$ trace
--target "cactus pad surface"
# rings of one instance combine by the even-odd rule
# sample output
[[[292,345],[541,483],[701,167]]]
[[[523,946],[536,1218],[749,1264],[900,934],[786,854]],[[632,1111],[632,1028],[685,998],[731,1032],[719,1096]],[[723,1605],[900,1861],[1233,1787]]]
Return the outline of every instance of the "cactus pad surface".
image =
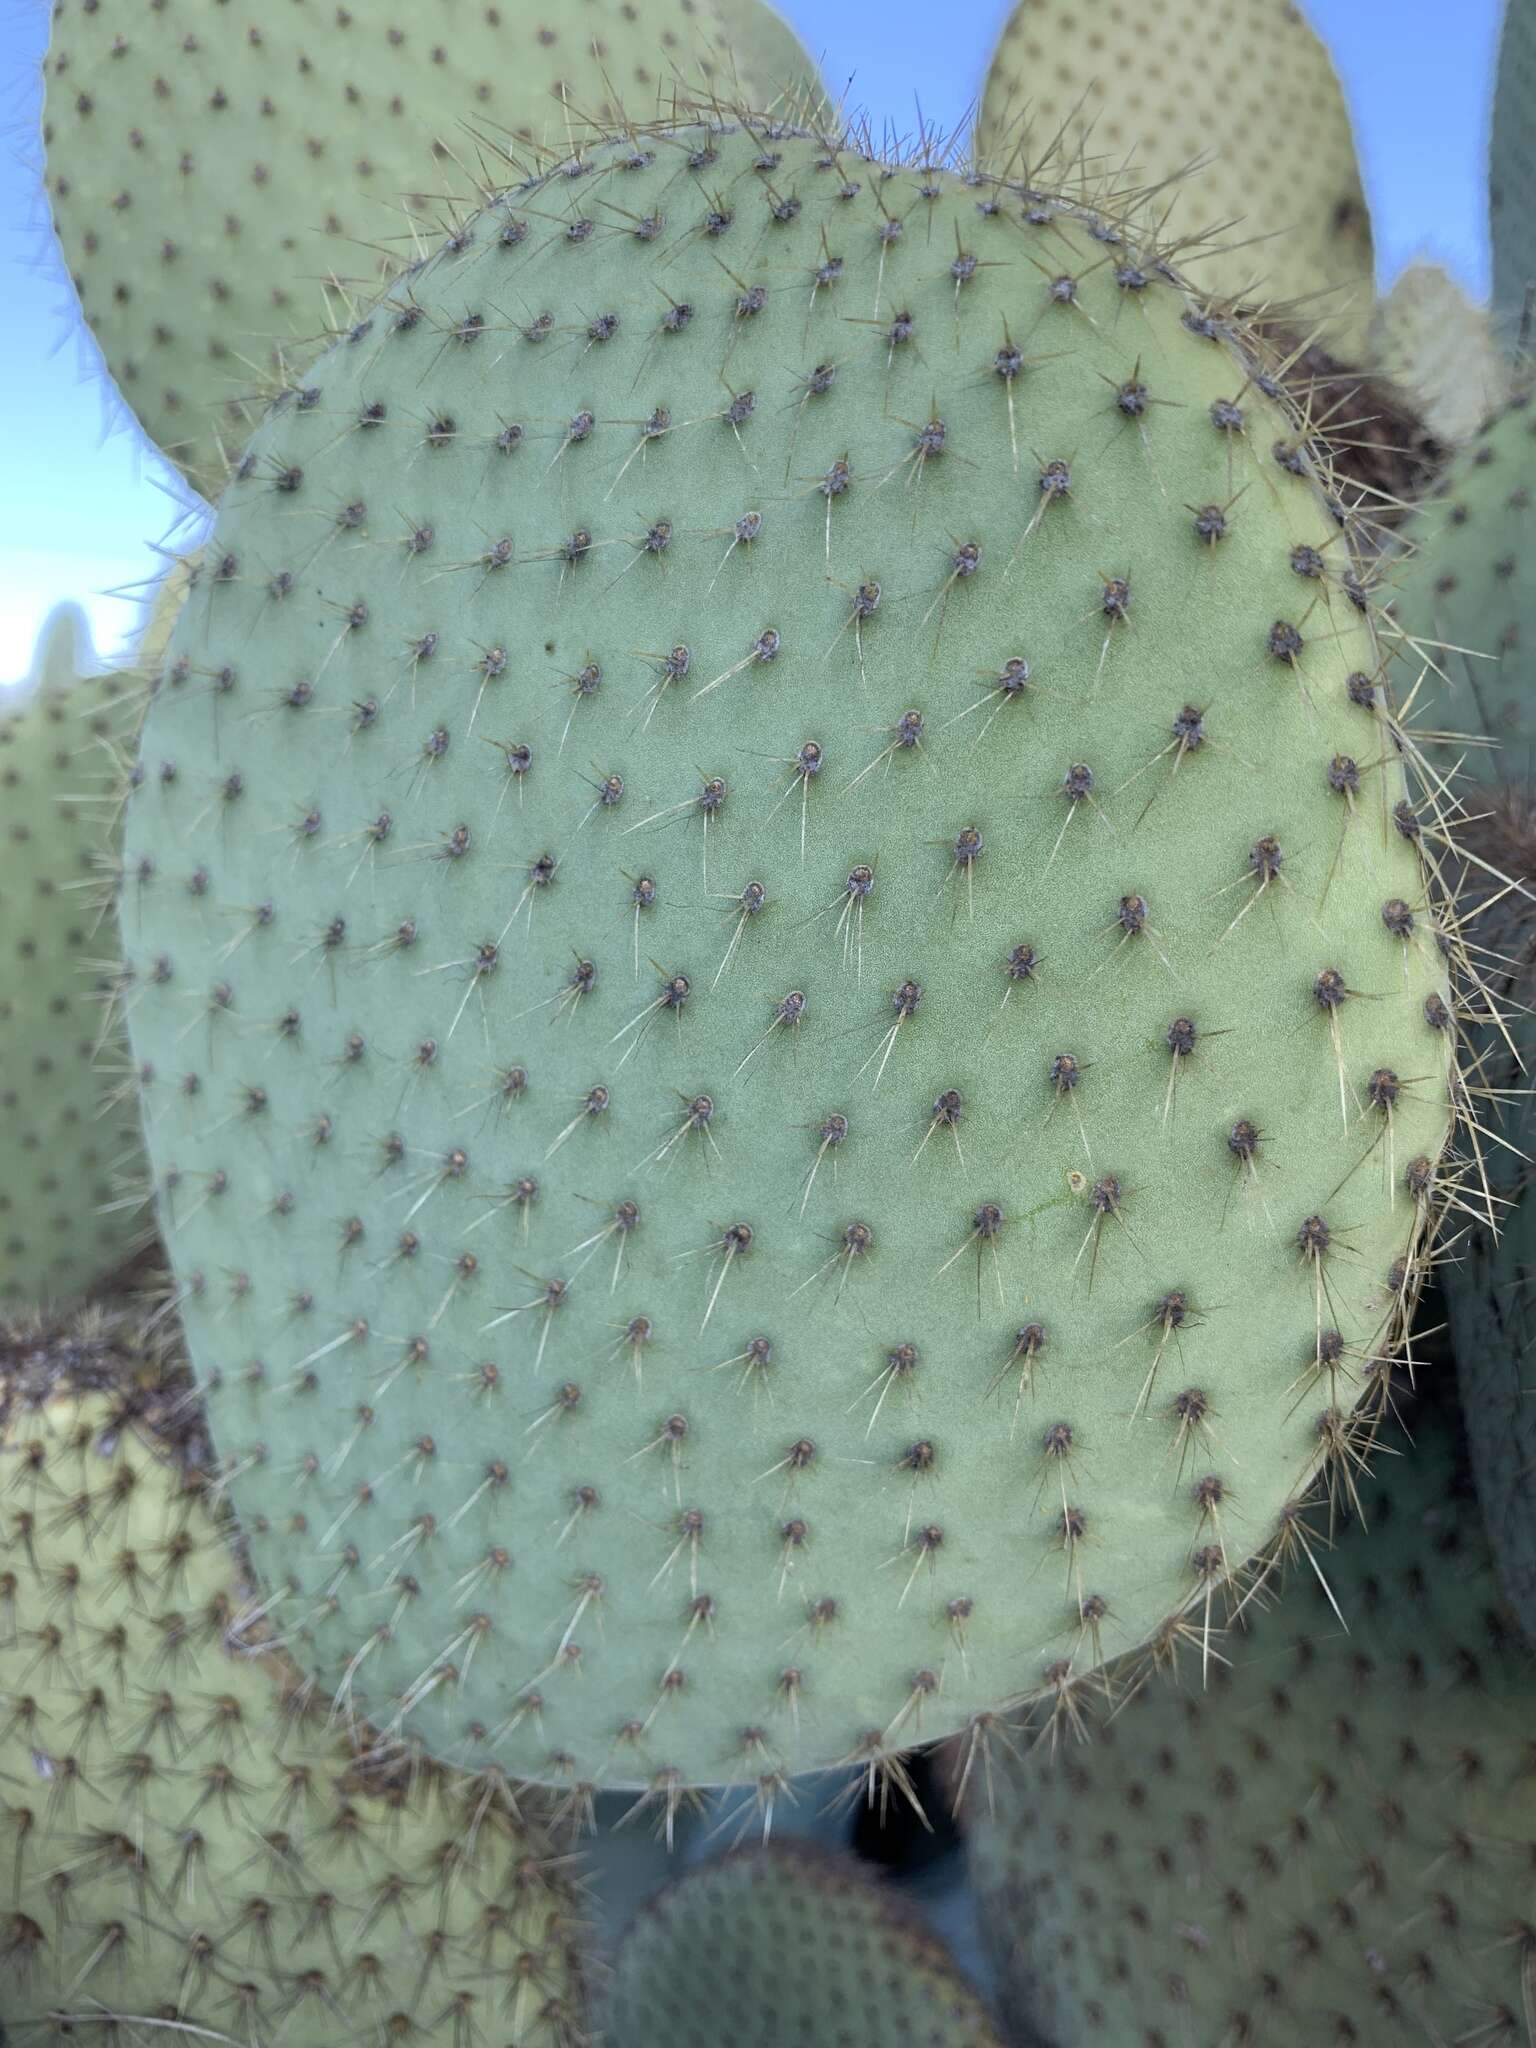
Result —
[[[839,2048],[856,2040],[862,2048],[999,2048],[998,2035],[944,1947],[903,1901],[868,1880],[852,1862],[805,1847],[766,1847],[729,1853],[670,1887],[639,1914],[620,1947],[605,2016],[613,2039],[630,2048],[712,2048],[728,2038],[747,2048],[776,2048],[791,2041],[803,2048]]]
[[[258,1650],[250,1602],[202,1481],[108,1387],[78,1395],[56,1388],[35,1404],[7,1385],[0,1462],[5,1540],[0,1627],[6,1714],[0,1741],[0,1932],[7,2048],[71,2038],[160,2039],[168,2031],[289,2048],[322,2048],[341,2039],[412,2039],[433,2048],[477,2037],[510,2048],[572,2048],[580,2035],[580,2000],[571,1953],[576,1927],[571,1889],[532,1804],[513,1805],[506,1787],[405,1763],[385,1773],[363,1769],[279,1655]]]
[[[1408,1300],[1449,1109],[1442,935],[1384,705],[1382,659],[1317,447],[1131,223],[808,136],[717,125],[641,132],[498,200],[308,369],[252,442],[168,651],[129,816],[124,917],[161,1217],[230,1490],[293,1651],[332,1692],[452,1760],[651,1792],[882,1759],[1182,1626],[1344,1442]]]
[[[1334,347],[1359,349],[1372,297],[1372,235],[1349,116],[1328,52],[1291,0],[1221,0],[1217,7],[1161,9],[1154,36],[1126,5],[1086,6],[1079,0],[1022,0],[1007,21],[984,83],[977,148],[1001,159],[1016,150],[1024,160],[1059,131],[1082,152],[1085,177],[1129,175],[1149,187],[1164,186],[1156,205],[1168,213],[1168,231],[1186,241],[1189,274],[1206,290],[1272,307],[1296,300],[1298,322],[1326,321]]]
[[[978,1795],[972,1840],[983,1922],[1009,2023],[1065,2048],[1110,2041],[1118,2048],[1229,2048],[1229,2043],[1356,2042],[1389,2048],[1430,2040],[1517,2039],[1526,2019],[1536,1944],[1531,1912],[1536,1796],[1528,1757],[1536,1668],[1502,1608],[1452,1415],[1413,1415],[1363,1505],[1330,1550],[1325,1517],[1298,1526],[1290,1579],[1276,1601],[1250,1603],[1245,1623],[1222,1638],[1206,1684],[1150,1685],[1111,1719],[1086,1708],[1085,1736],[994,1771],[992,1811]]]
[[[1501,1584],[1536,1643],[1536,1397],[1531,1390],[1533,1206],[1529,1186],[1532,1122],[1529,1071],[1536,1048],[1531,1012],[1530,944],[1536,874],[1536,407],[1526,390],[1467,448],[1407,534],[1415,550],[1404,572],[1398,619],[1426,665],[1415,711],[1417,724],[1457,735],[1455,794],[1466,819],[1461,833],[1481,865],[1468,868],[1468,901],[1483,908],[1475,929],[1493,1004],[1504,1021],[1473,1023],[1474,1084],[1501,1128],[1485,1149],[1494,1202],[1472,1211],[1444,1282],[1465,1386],[1469,1445]]]

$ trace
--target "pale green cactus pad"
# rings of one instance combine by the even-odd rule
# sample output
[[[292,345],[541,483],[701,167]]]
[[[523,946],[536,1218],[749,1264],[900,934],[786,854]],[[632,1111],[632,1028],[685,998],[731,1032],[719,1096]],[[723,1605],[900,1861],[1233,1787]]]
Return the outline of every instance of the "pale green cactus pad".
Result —
[[[160,1211],[229,1487],[286,1639],[331,1693],[452,1760],[653,1792],[883,1759],[1156,1638],[1273,1535],[1284,1507],[1341,1448],[1411,1295],[1448,1114],[1450,1043],[1441,932],[1382,695],[1381,655],[1324,468],[1253,361],[1124,221],[795,133],[715,126],[639,132],[496,201],[309,368],[251,443],[172,641],[129,811],[124,919]]]
[[[1471,302],[1452,278],[1438,265],[1417,261],[1403,271],[1372,316],[1369,352],[1373,364],[1415,398],[1429,427],[1451,445],[1463,443],[1500,410],[1510,395],[1511,373],[1509,362],[1493,338],[1486,309]]]
[[[944,1946],[902,1900],[868,1880],[851,1860],[798,1845],[738,1850],[684,1878],[654,1899],[637,1917],[620,1948],[604,2016],[610,2038],[627,2048],[715,2048],[728,2040],[744,2048],[847,2048],[1000,2048],[999,2037]]]
[[[1054,2046],[1285,2048],[1302,2041],[1404,2048],[1424,2042],[1518,2041],[1527,2023],[1536,1945],[1531,1913],[1536,1797],[1529,1759],[1536,1669],[1500,1604],[1476,1504],[1449,1414],[1414,1414],[1363,1505],[1330,1551],[1322,1512],[1296,1527],[1284,1593],[1248,1604],[1244,1624],[1219,1637],[1206,1682],[1193,1658],[1180,1685],[1153,1683],[1112,1717],[1085,1702],[1083,1727],[1018,1763],[1002,1752],[992,1772],[992,1805],[976,1796],[971,1841],[983,1923],[1009,2024]]]
[[[0,1189],[0,1309],[72,1300],[128,1261],[146,1240],[144,1163],[124,1044],[113,1028],[111,1003],[117,948],[109,872],[111,821],[134,716],[132,678],[97,672],[79,609],[62,606],[45,625],[29,683],[0,693]]]
[[[1534,336],[1526,331],[1536,279],[1536,0],[1506,0],[1494,104],[1489,173],[1490,222],[1492,239],[1494,308],[1507,344],[1530,346]]]
[[[0,1734],[0,1947],[6,2048],[60,2041],[237,2040],[261,2048],[325,2048],[341,2040],[406,2040],[437,2048],[479,2039],[504,2048],[573,2048],[581,2037],[581,1995],[572,1947],[579,1927],[565,1862],[552,1845],[536,1798],[406,1761],[386,1772],[358,1764],[279,1656],[260,1652],[233,1555],[206,1502],[206,1484],[110,1392],[54,1393],[36,1406],[0,1378],[4,1558],[0,1645],[6,1676],[6,1718]]]
[[[142,627],[134,650],[135,668],[146,678],[157,677],[164,659],[172,631],[188,594],[200,574],[201,550],[171,561],[145,604]]]
[[[219,488],[286,350],[324,328],[357,280],[373,281],[410,258],[416,238],[408,208],[446,234],[505,146],[531,142],[559,149],[621,111],[652,119],[680,90],[719,92],[761,108],[800,105],[818,92],[814,63],[764,0],[592,0],[572,9],[515,0],[340,7],[331,0],[57,0],[45,73],[44,133],[51,214],[80,302],[110,373],[150,436],[209,494]]]
[[[1531,1275],[1536,1210],[1530,1198],[1531,1065],[1536,1053],[1530,960],[1536,865],[1536,403],[1524,392],[1467,450],[1408,534],[1417,551],[1407,565],[1398,616],[1426,668],[1416,715],[1423,726],[1466,735],[1455,753],[1462,770],[1453,788],[1466,815],[1463,833],[1483,865],[1469,871],[1469,896],[1488,905],[1477,929],[1493,1007],[1503,1012],[1502,1024],[1483,1023],[1474,1036],[1483,1117],[1498,1116],[1500,1129],[1482,1148],[1498,1226],[1497,1241],[1482,1203],[1461,1220],[1468,1226],[1445,1270],[1445,1286],[1467,1394],[1467,1431],[1500,1579],[1533,1642],[1536,1632],[1536,1393],[1533,1389]]]
[[[1006,23],[983,86],[976,145],[984,156],[1025,176],[1042,145],[1061,132],[1082,155],[1080,174],[1088,186],[1110,174],[1161,189],[1154,204],[1182,245],[1189,275],[1206,291],[1292,314],[1303,326],[1325,321],[1334,348],[1360,349],[1373,296],[1372,234],[1348,111],[1328,53],[1291,0],[1223,0],[1214,8],[1159,9],[1154,23],[1123,7],[1097,8],[1080,0],[1021,0]]]

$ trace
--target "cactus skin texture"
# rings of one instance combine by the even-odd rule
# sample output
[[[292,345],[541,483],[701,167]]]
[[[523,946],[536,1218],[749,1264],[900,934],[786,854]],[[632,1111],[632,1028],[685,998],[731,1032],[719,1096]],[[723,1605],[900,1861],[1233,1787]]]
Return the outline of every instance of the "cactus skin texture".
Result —
[[[500,2048],[571,2048],[581,2036],[571,1891],[540,1827],[537,1799],[514,1807],[506,1788],[417,1765],[372,1778],[345,1750],[280,1658],[252,1650],[233,1556],[208,1506],[205,1482],[154,1435],[118,1390],[53,1391],[33,1402],[7,1384],[0,1462],[5,1538],[3,1636],[6,1718],[0,1741],[0,1952],[7,2048],[65,2039],[157,2040],[170,2026],[269,2048],[326,2048],[335,2041],[493,2042]],[[54,1376],[52,1358],[95,1351],[86,1374],[101,1372],[100,1347],[59,1341],[0,1348],[38,1384]]]
[[[984,1939],[998,1970],[1005,2023],[1062,2048],[1112,2042],[1115,2048],[1281,2048],[1300,2041],[1405,2048],[1427,2041],[1518,2041],[1524,2031],[1536,1958],[1536,1783],[1529,1764],[1536,1668],[1500,1602],[1453,1415],[1409,1413],[1414,1441],[1396,1440],[1364,1502],[1369,1527],[1351,1519],[1330,1551],[1322,1515],[1294,1551],[1289,1584],[1222,1639],[1205,1685],[1149,1685],[1113,1719],[1090,1707],[1082,1740],[994,1770],[992,1811],[978,1786],[970,1841]]]
[[[1383,706],[1377,645],[1324,494],[1254,368],[1114,224],[926,167],[887,168],[815,136],[646,130],[497,203],[318,362],[253,440],[171,644],[128,813],[124,918],[160,1212],[231,1492],[288,1641],[327,1686],[451,1760],[650,1793],[883,1759],[1186,1625],[1331,1455],[1407,1300],[1449,1112],[1443,962]]]
[[[410,253],[407,196],[429,223],[429,239],[447,233],[489,158],[511,139],[564,146],[572,128],[625,111],[653,118],[681,83],[767,107],[818,94],[814,63],[764,0],[584,0],[580,8],[462,0],[340,7],[331,0],[158,0],[58,0],[45,70],[44,137],[52,218],[84,313],[113,379],[152,439],[210,496],[260,411],[246,402],[271,380],[285,349],[336,320],[342,280],[383,276]]]
[[[746,2048],[852,2048],[1000,2048],[999,2037],[945,1948],[904,1903],[861,1875],[855,1863],[805,1846],[766,1846],[729,1853],[664,1890],[636,1917],[620,1946],[605,2012],[607,2036],[627,2048],[712,2048],[729,2039]]]
[[[1523,336],[1527,347],[1530,295],[1536,280],[1536,0],[1506,0],[1494,101],[1489,172],[1490,221],[1493,267],[1493,301],[1495,316],[1510,345]]]
[[[1470,869],[1469,903],[1483,902],[1478,935],[1504,1022],[1475,1028],[1476,1086],[1501,1109],[1500,1142],[1486,1149],[1499,1236],[1474,1212],[1445,1272],[1445,1291],[1466,1391],[1470,1452],[1503,1590],[1536,1644],[1536,1400],[1531,1390],[1533,1234],[1536,1228],[1528,1162],[1534,1136],[1529,1076],[1536,1051],[1530,957],[1536,855],[1536,400],[1526,390],[1470,445],[1408,532],[1413,547],[1397,609],[1401,626],[1433,664],[1420,691],[1416,717],[1424,726],[1470,736],[1456,751],[1462,767],[1463,838],[1487,867]]]
[[[1465,442],[1502,409],[1510,396],[1511,370],[1493,337],[1486,310],[1470,301],[1452,278],[1438,265],[1417,261],[1402,272],[1372,316],[1369,351],[1373,364],[1417,400],[1428,428],[1454,446]]]
[[[1040,142],[1062,130],[1099,174],[1119,173],[1148,188],[1185,177],[1167,227],[1181,241],[1187,272],[1204,291],[1283,310],[1294,300],[1296,323],[1327,322],[1329,346],[1347,354],[1361,351],[1372,297],[1373,239],[1348,111],[1327,50],[1290,0],[1227,0],[1217,9],[1160,9],[1153,36],[1136,10],[1115,0],[1102,8],[1073,0],[1022,0],[1006,23],[984,82],[977,133],[978,149],[1003,157],[1021,133]]]
[[[110,1030],[115,940],[109,875],[110,805],[132,735],[132,684],[122,675],[95,674],[82,613],[63,606],[44,625],[30,683],[0,694],[0,1118],[0,1309],[72,1300],[131,1259],[146,1239],[142,1202],[115,1206],[132,1182],[143,1188],[145,1169],[134,1100],[123,1093],[127,1051]]]

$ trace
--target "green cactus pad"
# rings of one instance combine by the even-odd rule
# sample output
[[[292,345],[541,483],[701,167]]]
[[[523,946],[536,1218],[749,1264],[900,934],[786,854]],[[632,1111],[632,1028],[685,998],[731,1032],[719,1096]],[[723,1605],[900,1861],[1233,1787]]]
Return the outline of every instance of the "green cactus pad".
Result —
[[[1121,8],[1103,12],[1076,0],[1021,0],[1006,23],[985,80],[977,131],[978,151],[1000,161],[1037,154],[1039,145],[1060,132],[1081,152],[1087,179],[1127,173],[1148,188],[1186,179],[1157,198],[1171,234],[1181,239],[1190,276],[1206,291],[1282,308],[1294,300],[1301,320],[1326,320],[1335,348],[1359,350],[1372,297],[1373,240],[1348,111],[1328,53],[1291,0],[1229,0],[1214,23],[1199,9],[1160,10],[1152,35]]]
[[[1485,1023],[1473,1033],[1484,1118],[1500,1124],[1483,1149],[1499,1234],[1488,1230],[1488,1204],[1475,1204],[1444,1282],[1468,1397],[1467,1432],[1501,1582],[1533,1642],[1536,1634],[1536,1396],[1532,1392],[1532,1261],[1536,1211],[1530,1196],[1531,1070],[1536,1054],[1530,959],[1536,869],[1536,404],[1525,391],[1469,448],[1408,534],[1418,550],[1408,564],[1398,611],[1403,628],[1429,664],[1419,696],[1418,719],[1426,727],[1468,735],[1457,747],[1465,839],[1484,866],[1468,868],[1467,900],[1485,905],[1477,938],[1502,1024]]]
[[[0,1111],[0,1307],[71,1300],[124,1264],[146,1241],[143,1209],[130,1192],[146,1175],[123,1046],[110,1030],[116,939],[105,868],[109,841],[108,799],[113,798],[132,731],[132,686],[123,675],[96,674],[78,608],[61,606],[43,630],[30,684],[0,694]]]
[[[435,2048],[479,2038],[505,2048],[571,2048],[580,2035],[572,1895],[532,1802],[513,1803],[506,1787],[409,1765],[382,1776],[359,1767],[280,1659],[253,1646],[248,1603],[199,1479],[109,1392],[53,1395],[38,1406],[1,1384],[10,1411],[0,1449],[6,1567],[0,1572],[6,1717],[0,1736],[0,1932],[7,2048],[65,2039],[157,2040],[171,2036],[323,2048],[342,2039],[408,2039]]]
[[[1372,362],[1418,401],[1428,427],[1451,444],[1463,443],[1499,411],[1510,395],[1510,367],[1494,340],[1486,310],[1472,303],[1448,274],[1437,265],[1419,261],[1405,268],[1372,316],[1369,352]]]
[[[700,128],[645,132],[500,200],[316,363],[253,441],[171,645],[129,817],[125,915],[160,1209],[232,1494],[292,1645],[332,1691],[453,1760],[655,1790],[870,1762],[1147,1641],[1269,1538],[1394,1337],[1449,1116],[1443,961],[1382,698],[1378,647],[1341,531],[1268,381],[1122,225],[931,168],[885,166],[815,137]]]
[[[1536,274],[1536,0],[1506,0],[1493,113],[1489,189],[1493,266],[1493,300],[1495,313],[1511,346],[1523,335]],[[1533,337],[1524,334],[1527,347]]]
[[[443,234],[505,144],[532,142],[560,148],[620,110],[653,118],[682,84],[768,108],[817,94],[816,67],[765,0],[587,0],[577,9],[464,0],[344,7],[327,0],[222,0],[57,0],[45,73],[44,136],[52,217],[80,302],[110,373],[150,436],[211,496],[260,411],[247,402],[269,386],[285,351],[333,322],[348,287],[397,269],[413,250],[407,199]]]
[[[652,1901],[631,1926],[619,1951],[605,2016],[611,2038],[629,2048],[713,2048],[730,2039],[744,2048],[847,2048],[1000,2048],[997,2034],[945,1948],[903,1902],[867,1879],[851,1861],[798,1845],[737,1850],[683,1879]]]
[[[983,1926],[1007,2022],[1058,2047],[1289,2048],[1300,2041],[1395,2048],[1432,2042],[1518,2041],[1526,2025],[1536,1950],[1531,1874],[1536,1855],[1536,1782],[1529,1766],[1536,1669],[1501,1607],[1452,1415],[1415,1415],[1364,1507],[1330,1551],[1321,1515],[1295,1533],[1290,1580],[1276,1602],[1250,1602],[1244,1624],[1220,1638],[1207,1683],[1151,1684],[1115,1715],[1086,1710],[1082,1740],[994,1762],[991,1811],[978,1789],[970,1844]]]

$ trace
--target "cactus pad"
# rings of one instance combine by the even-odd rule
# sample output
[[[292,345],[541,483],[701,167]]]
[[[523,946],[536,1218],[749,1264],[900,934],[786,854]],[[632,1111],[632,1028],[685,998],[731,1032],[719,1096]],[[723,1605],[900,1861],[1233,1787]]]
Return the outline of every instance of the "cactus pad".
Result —
[[[412,247],[407,197],[444,233],[499,146],[515,139],[565,146],[570,131],[625,110],[652,117],[681,83],[766,107],[816,91],[814,67],[790,30],[761,0],[585,0],[579,10],[466,0],[353,8],[322,0],[207,5],[201,0],[58,0],[45,70],[44,136],[52,217],[83,311],[113,378],[151,437],[210,495],[247,434],[248,399],[269,383],[284,350],[328,323],[342,284],[398,267]]]
[[[1527,347],[1533,338],[1526,330],[1532,290],[1536,283],[1536,0],[1506,0],[1493,113],[1489,186],[1494,311],[1511,346],[1522,336]]]
[[[0,1306],[70,1300],[126,1262],[145,1240],[142,1209],[125,1189],[145,1176],[136,1109],[127,1087],[126,1049],[107,1040],[116,942],[106,874],[108,820],[103,807],[115,792],[123,749],[131,743],[132,691],[123,676],[83,673],[92,666],[81,613],[62,607],[44,627],[30,685],[0,694],[0,1080]]]
[[[1472,303],[1442,267],[1421,261],[1405,268],[1372,317],[1369,353],[1374,365],[1415,397],[1431,430],[1453,444],[1464,442],[1501,409],[1509,395],[1510,367],[1493,339],[1486,310]]]
[[[1446,1272],[1445,1285],[1466,1391],[1470,1450],[1503,1588],[1536,1643],[1536,1399],[1531,1390],[1533,1208],[1529,1160],[1533,1129],[1529,1074],[1536,1048],[1529,960],[1536,869],[1536,407],[1525,392],[1463,454],[1438,495],[1408,530],[1417,550],[1407,566],[1398,612],[1402,626],[1432,663],[1420,694],[1419,718],[1425,726],[1470,736],[1457,750],[1468,847],[1487,865],[1470,869],[1471,901],[1484,901],[1478,940],[1505,1023],[1476,1031],[1477,1081],[1489,1111],[1503,1109],[1502,1130],[1485,1148],[1499,1237],[1476,1212]]]
[[[1189,273],[1204,290],[1271,305],[1295,300],[1301,321],[1327,320],[1335,347],[1359,348],[1372,295],[1372,236],[1348,111],[1327,51],[1291,0],[1228,0],[1215,23],[1200,9],[1160,10],[1154,37],[1133,26],[1122,9],[1098,10],[1077,0],[1022,0],[1008,19],[986,77],[977,132],[978,150],[1000,159],[1061,132],[1082,151],[1088,176],[1119,173],[1152,187],[1202,167],[1177,190],[1167,230],[1190,244],[1212,239],[1212,253],[1186,248]]]
[[[4,1526],[0,1652],[6,1668],[6,1720],[0,1736],[0,1935],[7,2048],[67,2038],[160,2039],[167,2033],[310,2048],[348,2038],[407,2039],[432,2048],[480,2038],[504,2048],[571,2048],[579,2034],[571,1894],[536,1820],[496,1785],[409,1766],[382,1777],[355,1764],[277,1655],[255,1651],[233,1562],[198,1479],[110,1390],[29,1402],[11,1385],[0,1462]]]
[[[1292,1580],[1268,1613],[1258,1600],[1220,1644],[1207,1687],[1151,1685],[1112,1719],[1088,1713],[1087,1739],[994,1771],[992,1812],[978,1796],[971,1844],[985,1938],[996,1962],[1005,2017],[1065,2048],[1156,2048],[1175,2041],[1193,2048],[1278,2048],[1301,2040],[1401,2048],[1424,2041],[1517,2040],[1526,2025],[1536,1946],[1530,1899],[1536,1816],[1529,1738],[1536,1701],[1536,1669],[1500,1607],[1477,1510],[1448,1416],[1418,1416],[1365,1502],[1370,1529],[1354,1521],[1331,1552],[1319,1521],[1295,1543]]]
[[[681,1880],[656,1898],[633,1923],[620,1949],[605,2017],[611,2036],[627,2048],[714,2048],[729,2039],[746,2048],[839,2048],[856,2040],[862,2048],[999,2048],[998,2036],[945,1948],[904,1903],[862,1875],[851,1861],[798,1845],[735,1851]]]
[[[149,716],[126,856],[133,1014],[164,1226],[232,1495],[292,1646],[332,1691],[452,1760],[676,1792],[885,1757],[1156,1636],[1256,1548],[1339,1439],[1397,1324],[1448,1119],[1443,959],[1384,707],[1369,604],[1296,426],[1246,357],[1123,223],[791,132],[648,130],[499,200],[340,340],[262,427],[229,491]]]

